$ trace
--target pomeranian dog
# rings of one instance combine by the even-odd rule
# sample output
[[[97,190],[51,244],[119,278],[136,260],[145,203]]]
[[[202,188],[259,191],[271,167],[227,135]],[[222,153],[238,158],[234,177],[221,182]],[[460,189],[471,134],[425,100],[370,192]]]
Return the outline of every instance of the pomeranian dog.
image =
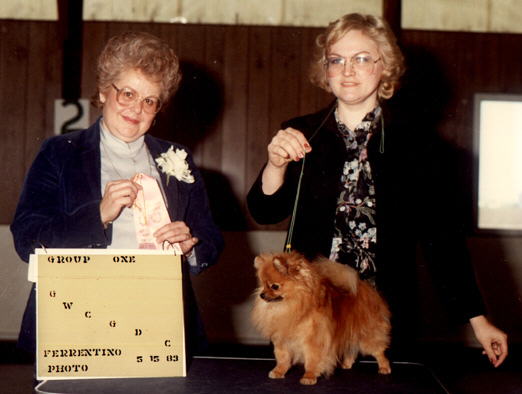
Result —
[[[273,343],[276,365],[269,373],[271,379],[282,379],[293,364],[304,364],[305,373],[300,380],[300,384],[311,385],[316,384],[318,376],[330,376],[339,362],[344,369],[351,368],[359,353],[363,355],[372,355],[377,361],[380,374],[391,374],[391,368],[385,352],[390,342],[390,312],[384,300],[372,286],[359,279],[357,272],[350,267],[323,258],[310,262],[302,255],[296,252],[273,254],[262,254],[256,257],[254,265],[256,269],[259,284],[252,312],[252,320],[256,328]]]

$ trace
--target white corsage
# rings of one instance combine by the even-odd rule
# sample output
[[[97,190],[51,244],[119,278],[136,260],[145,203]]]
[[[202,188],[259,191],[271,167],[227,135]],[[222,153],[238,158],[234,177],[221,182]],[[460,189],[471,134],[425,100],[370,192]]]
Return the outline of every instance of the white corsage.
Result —
[[[188,183],[194,183],[194,178],[189,168],[188,162],[186,161],[187,153],[184,149],[176,149],[175,152],[172,145],[167,152],[162,153],[159,157],[155,159],[161,171],[167,175],[167,185],[171,175],[180,181]]]

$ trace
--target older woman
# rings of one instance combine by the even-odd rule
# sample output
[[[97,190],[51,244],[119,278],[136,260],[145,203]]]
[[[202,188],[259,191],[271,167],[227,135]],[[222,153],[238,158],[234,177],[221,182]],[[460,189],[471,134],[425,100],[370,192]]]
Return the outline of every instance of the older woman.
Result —
[[[248,194],[248,206],[253,217],[260,223],[276,223],[292,215],[286,246],[301,252],[311,259],[320,254],[358,269],[362,278],[376,284],[390,302],[394,317],[395,339],[409,335],[413,322],[406,306],[415,297],[410,292],[413,267],[407,263],[415,254],[416,242],[420,239],[428,248],[428,257],[443,274],[437,277],[440,288],[444,289],[461,318],[470,321],[477,337],[494,366],[499,366],[507,355],[506,335],[491,324],[484,316],[484,307],[458,229],[444,213],[437,193],[425,192],[444,183],[426,146],[415,145],[422,128],[417,129],[417,135],[408,134],[405,125],[408,119],[395,119],[383,102],[394,94],[403,70],[403,58],[389,27],[379,17],[348,14],[331,23],[317,39],[317,57],[312,61],[311,82],[336,96],[335,102],[323,111],[286,121],[268,145],[268,161]]]
[[[222,237],[212,219],[202,178],[191,157],[183,146],[155,138],[147,134],[156,116],[176,90],[181,78],[178,59],[173,51],[165,42],[147,33],[124,33],[109,40],[99,57],[97,68],[97,93],[94,100],[102,109],[102,116],[88,129],[51,138],[45,141],[28,173],[11,228],[16,249],[21,258],[26,262],[35,248],[138,248],[140,244],[135,226],[132,207],[141,187],[133,178],[135,174],[141,173],[157,180],[170,218],[151,235],[158,245],[178,245],[186,257],[187,265],[192,273],[198,273],[216,262],[222,247]],[[20,335],[20,346],[34,352],[35,311],[34,306],[34,292],[31,292]],[[178,152],[178,164],[184,167],[182,173],[169,171],[161,158]]]

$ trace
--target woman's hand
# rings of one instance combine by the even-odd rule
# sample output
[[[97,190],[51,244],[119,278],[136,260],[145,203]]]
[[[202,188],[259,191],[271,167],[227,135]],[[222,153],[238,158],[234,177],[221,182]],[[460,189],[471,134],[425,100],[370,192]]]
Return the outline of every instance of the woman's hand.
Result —
[[[484,349],[483,354],[486,354],[494,367],[499,367],[508,355],[507,335],[489,322],[483,314],[469,319],[477,339]]]
[[[183,253],[186,255],[190,253],[199,240],[191,235],[190,228],[182,221],[176,221],[165,225],[158,229],[152,236],[156,237],[157,242],[161,244],[166,241],[173,244],[178,242],[180,246]]]
[[[262,188],[264,193],[268,195],[273,194],[282,185],[287,166],[290,161],[298,161],[304,158],[305,154],[311,152],[311,147],[302,133],[298,130],[290,128],[278,131],[269,144],[267,148],[268,152],[268,162],[263,172],[262,181]]]
[[[128,208],[132,207],[138,193],[141,188],[141,186],[127,179],[121,179],[123,180],[110,181],[106,185],[103,197],[100,206],[100,213],[102,222],[105,227],[119,216],[123,208],[127,207]]]
[[[275,136],[272,139],[268,146],[268,164],[277,168],[285,167],[291,160],[298,161],[303,158],[304,158],[305,154],[311,151],[311,148],[307,140],[300,131],[292,128],[287,128],[283,130],[279,130]]]

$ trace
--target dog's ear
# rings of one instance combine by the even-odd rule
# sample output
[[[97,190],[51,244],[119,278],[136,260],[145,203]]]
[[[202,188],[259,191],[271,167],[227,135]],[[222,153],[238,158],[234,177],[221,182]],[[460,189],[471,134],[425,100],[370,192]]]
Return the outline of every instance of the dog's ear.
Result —
[[[310,277],[311,273],[309,266],[309,265],[305,259],[301,256],[301,257],[293,261],[292,269],[291,271],[293,275],[300,275],[305,278]]]
[[[256,256],[254,260],[254,266],[256,269],[260,269],[259,268],[263,262],[263,260],[260,256]]]
[[[274,266],[277,270],[279,272],[282,274],[286,275],[288,272],[288,270],[285,264],[278,258],[274,258],[273,262]]]

